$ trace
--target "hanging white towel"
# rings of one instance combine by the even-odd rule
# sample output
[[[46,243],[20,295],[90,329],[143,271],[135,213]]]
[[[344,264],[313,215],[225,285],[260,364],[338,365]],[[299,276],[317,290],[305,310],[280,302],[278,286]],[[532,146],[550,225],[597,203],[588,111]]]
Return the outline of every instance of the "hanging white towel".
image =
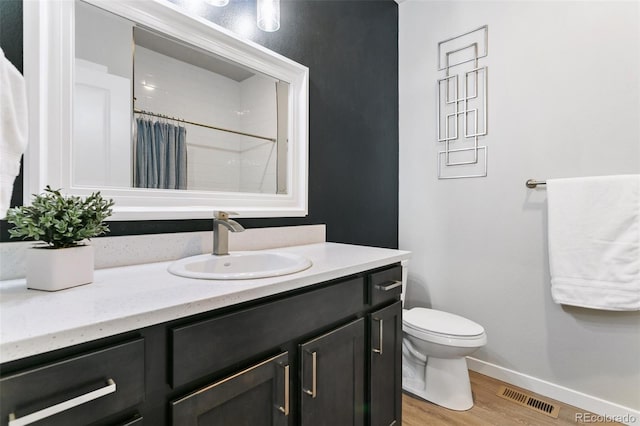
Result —
[[[552,296],[555,303],[605,310],[640,310],[640,175],[609,176],[547,180],[548,204],[548,238]]]
[[[4,57],[4,52],[0,48],[0,218],[4,218],[9,207],[15,178],[19,173],[21,157],[26,147],[28,123],[27,118],[27,105],[25,85],[23,75]]]

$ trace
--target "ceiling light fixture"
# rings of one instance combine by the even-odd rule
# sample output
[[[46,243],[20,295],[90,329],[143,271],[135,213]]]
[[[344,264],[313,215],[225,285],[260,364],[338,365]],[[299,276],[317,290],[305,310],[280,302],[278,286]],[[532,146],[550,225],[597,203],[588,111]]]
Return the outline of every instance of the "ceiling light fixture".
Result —
[[[203,0],[207,3],[213,6],[219,7],[223,7],[227,5],[229,2],[229,0]]]
[[[276,32],[280,27],[280,0],[257,0],[257,26],[262,30],[268,32]]]

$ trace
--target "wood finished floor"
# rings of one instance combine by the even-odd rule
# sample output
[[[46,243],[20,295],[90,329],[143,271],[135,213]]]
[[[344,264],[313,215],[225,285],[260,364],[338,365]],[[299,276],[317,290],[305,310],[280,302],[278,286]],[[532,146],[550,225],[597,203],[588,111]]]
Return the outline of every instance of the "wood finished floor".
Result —
[[[445,425],[449,426],[490,425],[494,426],[513,425],[523,425],[540,426],[551,425],[560,426],[564,425],[587,424],[576,421],[576,413],[584,413],[584,410],[558,402],[537,394],[533,395],[560,406],[559,417],[555,419],[497,396],[498,388],[502,385],[507,385],[516,390],[521,389],[484,375],[470,371],[471,384],[474,400],[474,406],[470,410],[461,412],[449,410],[426,401],[414,397],[408,394],[403,394],[403,426]],[[601,422],[596,425],[611,425],[620,423],[607,423]]]

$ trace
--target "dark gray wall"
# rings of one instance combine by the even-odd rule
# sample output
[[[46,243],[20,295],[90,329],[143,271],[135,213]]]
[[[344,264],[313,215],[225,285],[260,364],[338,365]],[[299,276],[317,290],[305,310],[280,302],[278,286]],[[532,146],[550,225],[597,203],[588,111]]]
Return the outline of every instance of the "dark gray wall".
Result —
[[[310,68],[310,103],[309,216],[302,218],[242,219],[241,223],[247,227],[258,227],[326,223],[328,241],[362,244],[395,248],[398,244],[398,23],[397,4],[391,0],[362,1],[283,0],[281,4],[281,29],[273,34],[256,30],[250,39]],[[22,62],[21,1],[0,0],[0,10],[2,26],[0,44],[17,66]],[[176,221],[111,222],[111,235],[118,235],[205,230],[211,229],[210,220],[183,220]],[[205,17],[218,24],[233,30],[239,19],[249,19],[255,23],[255,0],[231,0],[225,8],[208,7]],[[7,241],[6,222],[2,222],[1,241]],[[19,196],[13,202],[22,203]]]

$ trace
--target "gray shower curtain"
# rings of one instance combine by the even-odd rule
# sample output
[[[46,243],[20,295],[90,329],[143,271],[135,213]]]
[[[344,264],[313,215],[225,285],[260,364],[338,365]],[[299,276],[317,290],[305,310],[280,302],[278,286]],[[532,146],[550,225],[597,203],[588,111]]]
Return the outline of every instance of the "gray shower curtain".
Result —
[[[143,118],[137,118],[137,130],[135,156],[134,186],[144,188],[181,189],[187,189],[187,161],[186,128]]]

